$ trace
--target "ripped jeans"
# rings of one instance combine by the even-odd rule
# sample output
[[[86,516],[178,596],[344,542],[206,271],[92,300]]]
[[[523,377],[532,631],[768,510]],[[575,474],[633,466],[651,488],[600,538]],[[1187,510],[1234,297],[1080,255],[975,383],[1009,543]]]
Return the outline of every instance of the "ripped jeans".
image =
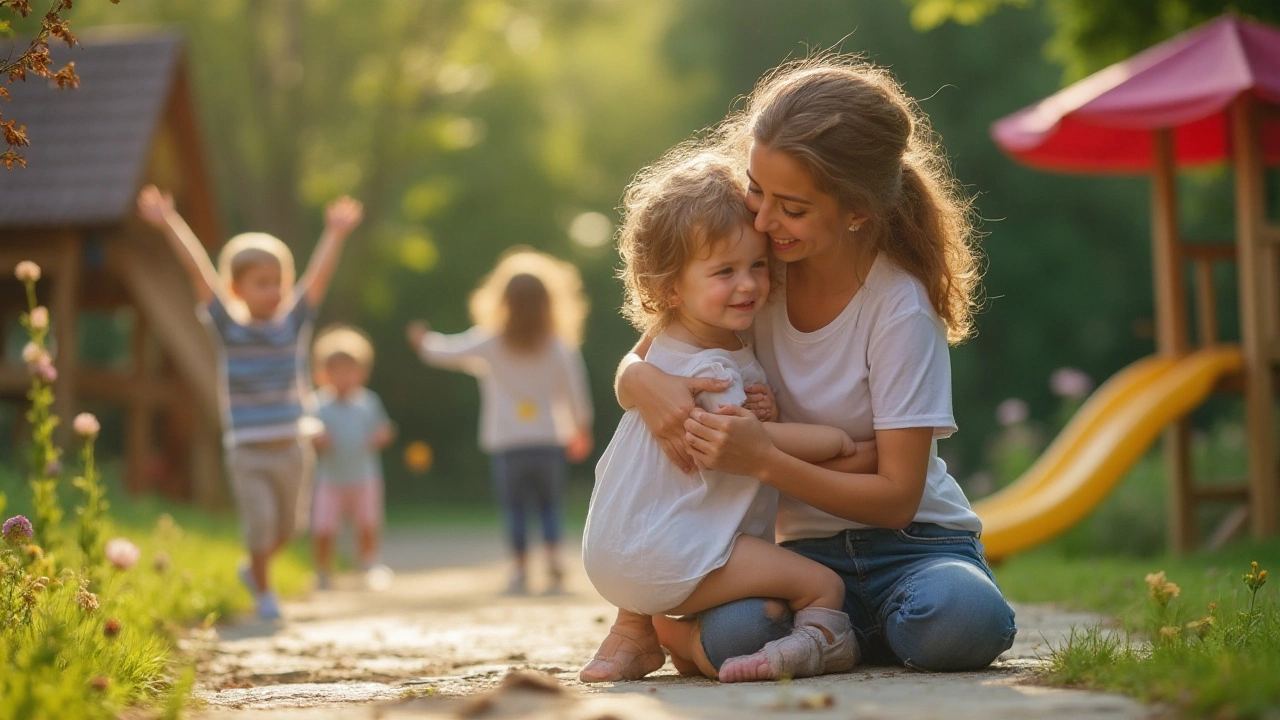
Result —
[[[833,536],[784,542],[783,546],[837,571],[846,584],[844,609],[850,616],[863,662],[903,665],[923,671],[957,671],[984,668],[1012,645],[1016,630],[1013,610],[1004,599],[984,559],[979,541],[973,533],[915,522],[902,530],[876,529],[847,530]],[[728,657],[751,653],[779,635],[779,620],[767,617],[759,598],[749,598],[710,609],[698,615],[704,651],[717,670]]]

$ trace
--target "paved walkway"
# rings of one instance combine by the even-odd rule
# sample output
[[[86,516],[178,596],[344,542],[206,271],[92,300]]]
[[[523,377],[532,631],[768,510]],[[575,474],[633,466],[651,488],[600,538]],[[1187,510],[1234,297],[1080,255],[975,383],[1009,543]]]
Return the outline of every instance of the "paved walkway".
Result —
[[[1148,718],[1156,713],[1122,696],[1041,687],[1030,683],[1046,642],[1056,642],[1075,625],[1098,621],[1096,617],[1037,606],[1018,606],[1019,641],[989,669],[976,673],[924,674],[897,668],[860,668],[852,673],[780,683],[729,685],[679,677],[669,665],[642,681],[588,687],[577,682],[576,671],[592,654],[612,619],[613,610],[596,594],[575,562],[564,594],[503,597],[506,569],[496,532],[468,530],[392,534],[385,558],[398,573],[390,589],[376,594],[362,589],[357,577],[341,578],[337,589],[285,604],[283,625],[244,622],[189,641],[202,654],[200,697],[208,704],[197,716],[209,720],[312,720],[385,718],[389,720],[460,717],[653,720],[673,718],[748,719],[948,718]],[[532,590],[540,590],[536,571]]]

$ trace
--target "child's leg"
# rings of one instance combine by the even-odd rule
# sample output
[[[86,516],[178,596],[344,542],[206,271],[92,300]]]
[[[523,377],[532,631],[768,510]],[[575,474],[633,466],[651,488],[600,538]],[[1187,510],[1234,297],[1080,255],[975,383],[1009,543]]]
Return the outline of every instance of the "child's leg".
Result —
[[[514,572],[508,592],[523,592],[526,575],[526,557],[527,553],[523,494],[520,487],[521,481],[520,472],[519,451],[508,451],[495,454],[492,458],[492,481],[494,493],[505,522],[508,539],[514,562]]]
[[[624,680],[637,680],[662,667],[665,662],[665,656],[660,645],[650,616],[619,609],[615,622],[591,662],[580,671],[579,678],[582,682],[602,682]]]
[[[727,563],[707,576],[690,597],[669,612],[678,615],[697,612],[745,597],[774,597],[784,600],[795,613],[795,628],[790,635],[767,644],[759,653],[743,658],[735,658],[721,666],[718,677],[723,681],[775,679],[784,675],[802,677],[851,669],[856,661],[856,645],[849,620],[842,610],[845,588],[842,580],[830,569],[759,538],[741,534]]]
[[[540,481],[537,494],[537,503],[545,544],[552,591],[559,591],[563,581],[563,570],[559,556],[559,546],[561,535],[561,509],[563,502],[563,489],[568,469],[563,450],[558,446],[544,449],[542,461],[544,465],[540,470]]]
[[[793,614],[784,602],[778,599],[744,598],[715,607],[691,617],[677,618],[656,615],[653,620],[661,644],[670,654],[672,663],[681,674],[717,677],[719,668],[729,659],[753,654],[768,643],[790,634],[793,628]]]
[[[315,486],[312,508],[311,526],[316,569],[321,579],[321,586],[325,584],[327,577],[333,572],[333,543],[340,524],[342,498],[340,488],[328,483]]]
[[[358,535],[359,554],[362,566],[366,570],[380,563],[380,536],[383,523],[383,486],[381,480],[370,480],[360,486],[357,493],[355,513]]]
[[[257,596],[267,589],[267,564],[277,537],[276,521],[279,515],[277,508],[277,494],[274,490],[269,465],[264,459],[262,451],[254,445],[231,448],[228,452],[228,464],[231,483],[237,506],[243,539],[250,556],[249,572],[250,590]]]

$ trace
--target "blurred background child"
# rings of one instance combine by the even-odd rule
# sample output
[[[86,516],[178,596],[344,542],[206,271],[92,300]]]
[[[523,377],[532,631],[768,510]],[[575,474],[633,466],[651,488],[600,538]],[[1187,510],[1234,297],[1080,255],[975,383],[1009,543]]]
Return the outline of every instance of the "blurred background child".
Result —
[[[515,565],[507,591],[518,595],[528,592],[527,571],[526,514],[535,508],[540,518],[546,548],[549,576],[548,593],[562,590],[563,570],[559,555],[562,503],[568,462],[580,462],[591,453],[593,415],[584,362],[578,348],[588,308],[577,269],[573,265],[527,248],[513,248],[503,255],[498,264],[471,295],[469,309],[475,327],[453,336],[431,331],[425,322],[415,321],[406,328],[409,343],[429,365],[471,373],[478,378],[481,395],[479,446],[490,455],[494,495],[503,514]]]
[[[174,207],[172,196],[148,185],[137,198],[139,216],[162,232],[187,270],[200,305],[201,317],[210,328],[219,350],[226,464],[250,558],[239,570],[240,579],[254,596],[258,616],[263,619],[280,618],[279,600],[269,585],[269,563],[304,523],[314,455],[308,435],[308,411],[313,401],[309,380],[307,350],[317,308],[329,286],[347,236],[362,221],[362,204],[346,196],[326,206],[324,231],[303,275],[295,285],[293,256],[278,238],[264,233],[243,233],[230,239],[221,251],[217,270],[202,245]]]
[[[330,589],[334,566],[333,545],[344,517],[350,518],[355,526],[360,566],[371,589],[385,589],[391,578],[391,571],[378,559],[384,512],[383,476],[380,453],[394,438],[394,428],[378,395],[366,387],[374,356],[372,344],[364,333],[352,327],[334,326],[320,333],[315,343],[314,360],[318,369],[318,416],[325,430],[312,441],[318,457],[311,525],[319,589]]]

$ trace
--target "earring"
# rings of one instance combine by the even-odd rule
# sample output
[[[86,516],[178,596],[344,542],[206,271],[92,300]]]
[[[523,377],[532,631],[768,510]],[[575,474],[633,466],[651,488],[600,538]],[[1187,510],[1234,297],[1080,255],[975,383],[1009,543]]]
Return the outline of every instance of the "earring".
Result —
[[[848,231],[854,233],[858,232],[861,226],[861,223],[852,224],[848,227]]]

